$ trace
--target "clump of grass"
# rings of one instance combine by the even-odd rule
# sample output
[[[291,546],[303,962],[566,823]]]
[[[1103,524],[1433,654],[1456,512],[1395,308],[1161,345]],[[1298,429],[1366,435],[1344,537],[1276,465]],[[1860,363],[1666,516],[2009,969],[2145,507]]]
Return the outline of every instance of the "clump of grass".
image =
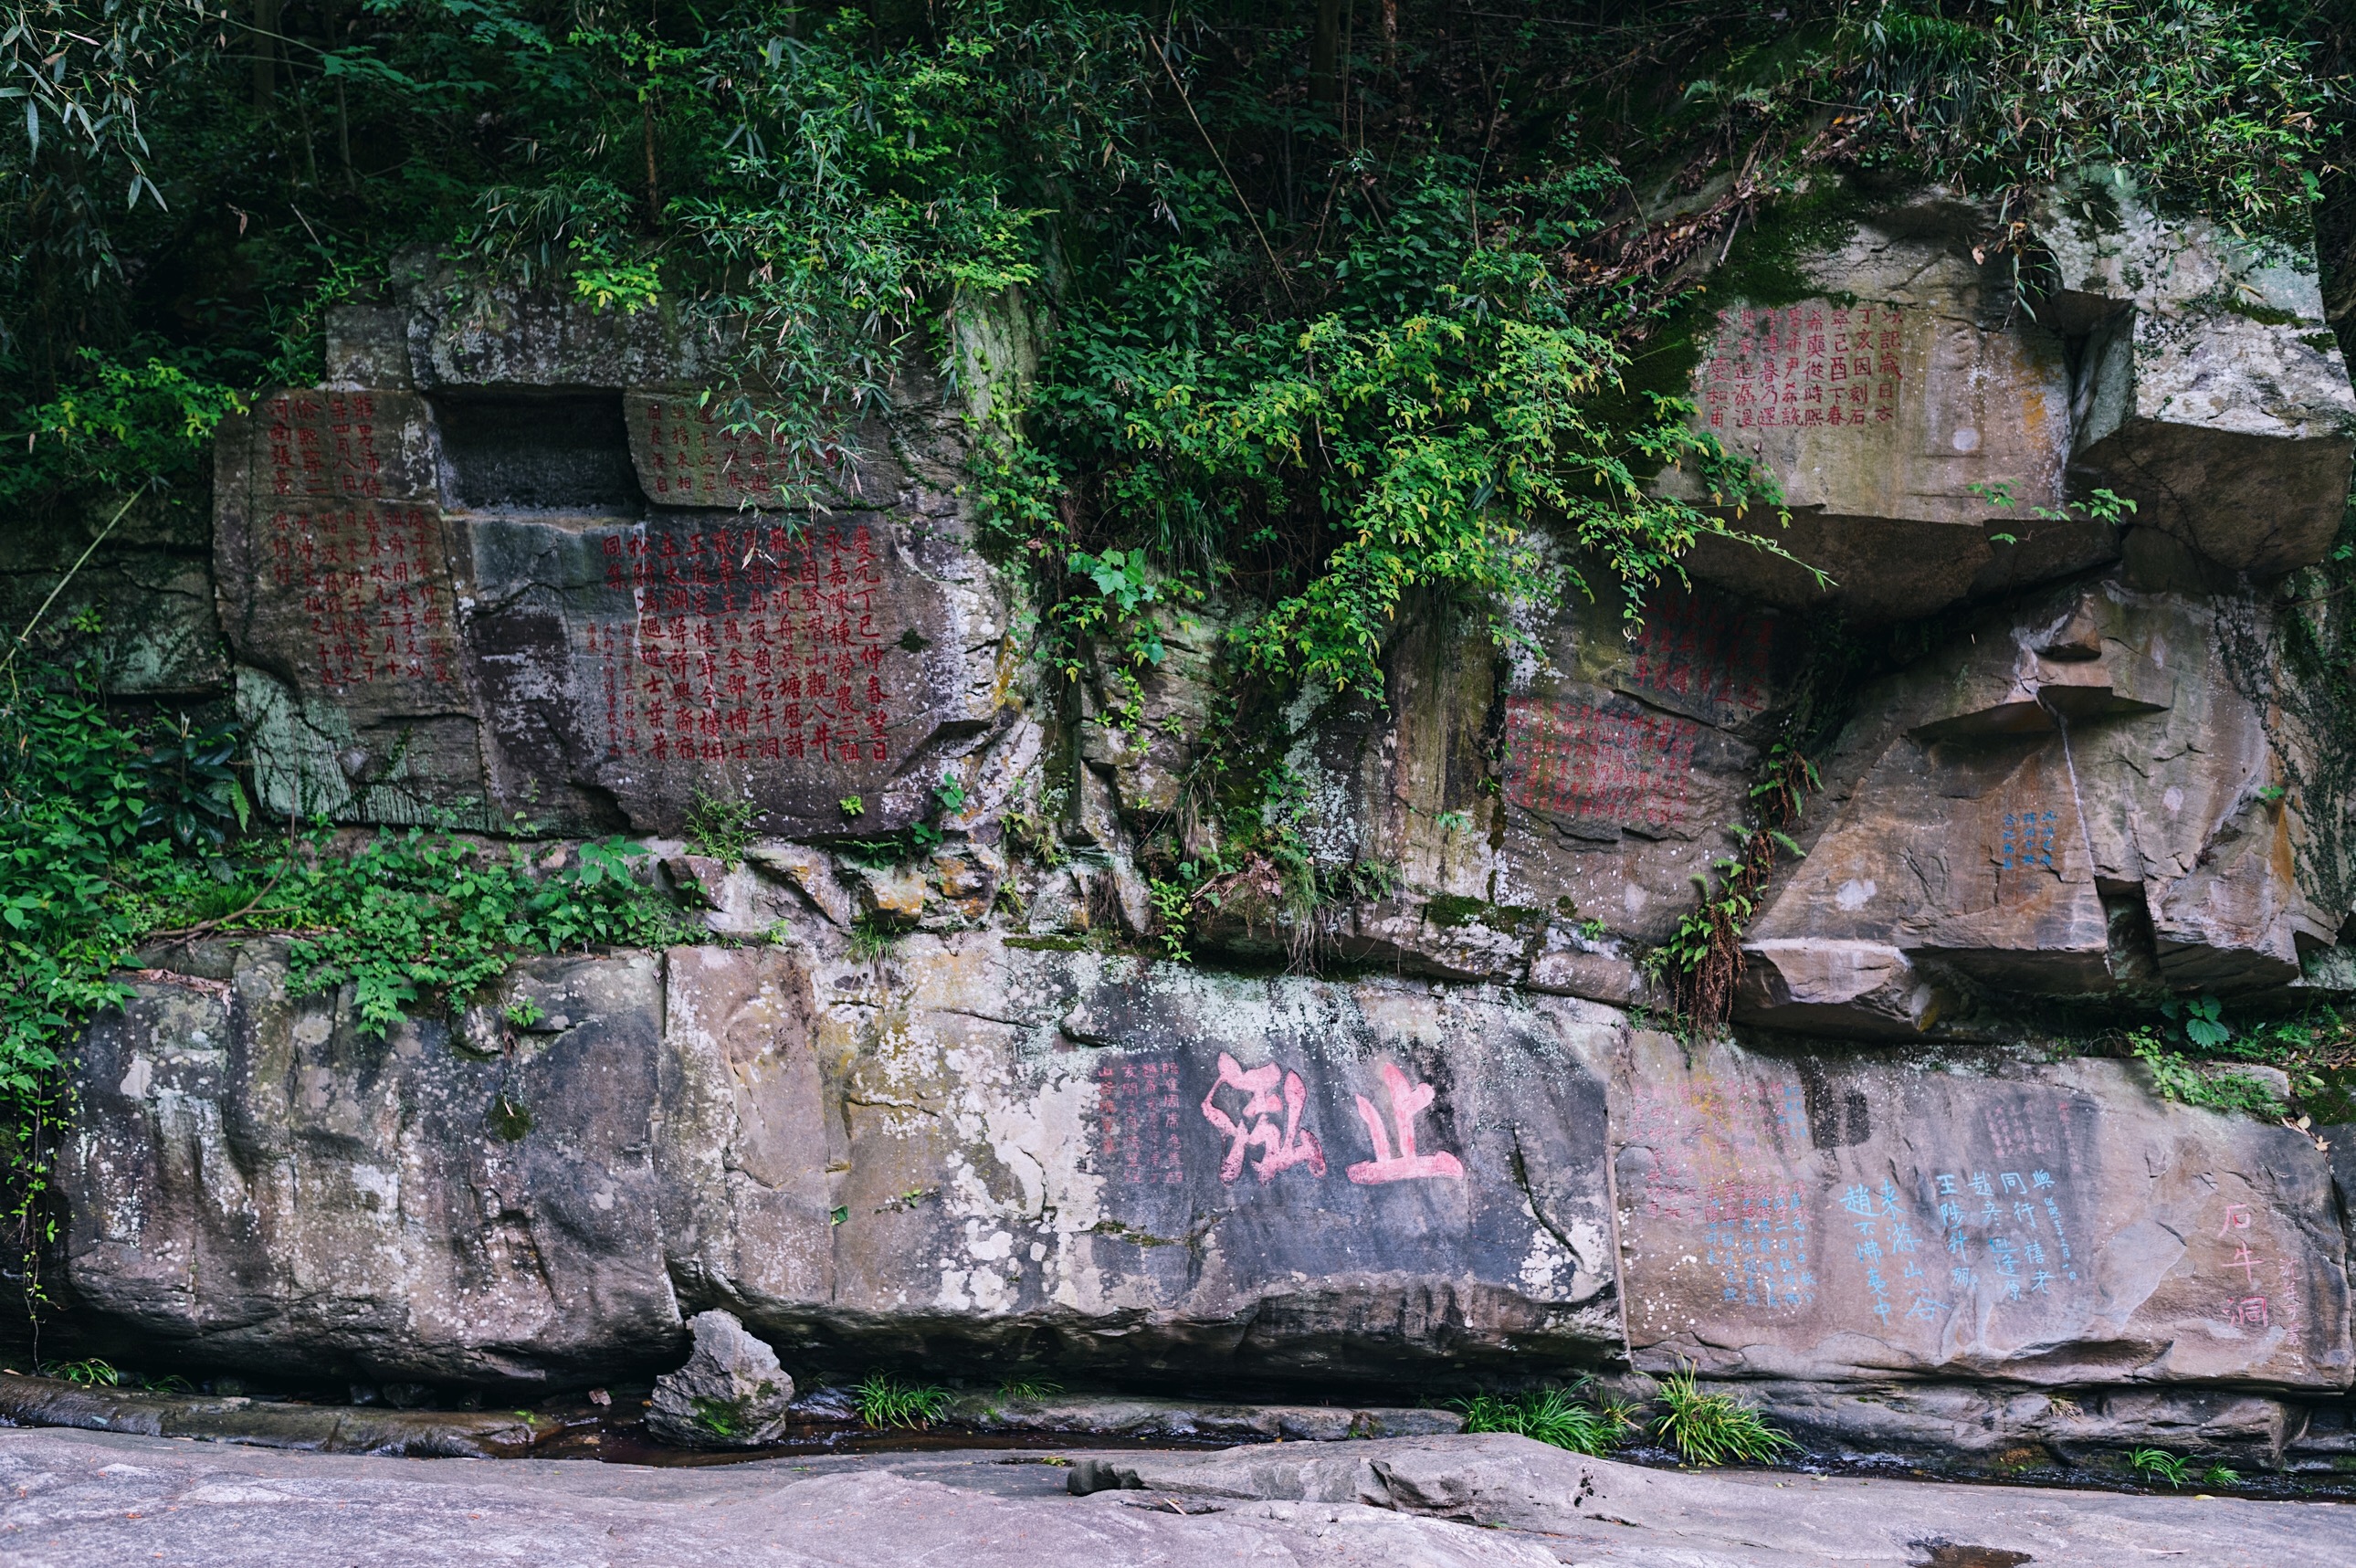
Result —
[[[930,1424],[950,1402],[951,1394],[941,1387],[908,1382],[889,1372],[872,1372],[854,1386],[853,1394],[862,1423],[873,1428],[920,1428]]]
[[[1633,1407],[1614,1402],[1588,1403],[1576,1397],[1584,1381],[1571,1389],[1551,1388],[1505,1395],[1483,1394],[1456,1402],[1464,1413],[1466,1433],[1512,1433],[1590,1456],[1599,1456],[1622,1441],[1635,1422]]]
[[[2240,1484],[2242,1477],[2236,1469],[2222,1465],[2213,1465],[2204,1471],[2201,1478],[2203,1485],[2219,1487],[2231,1487]]]
[[[82,1386],[120,1386],[123,1380],[123,1374],[110,1363],[97,1357],[59,1363],[54,1363],[43,1369],[48,1376]]]
[[[1001,1399],[1011,1402],[1035,1402],[1061,1394],[1064,1391],[1060,1383],[1048,1379],[1021,1377],[1010,1377],[1000,1384],[998,1394]]]
[[[2131,1451],[2129,1464],[2139,1473],[2155,1481],[2163,1482],[2172,1489],[2180,1488],[2190,1477],[2189,1461],[2161,1449],[2144,1447]]]
[[[1714,1466],[1730,1463],[1764,1464],[1800,1445],[1792,1437],[1770,1426],[1756,1409],[1730,1394],[1699,1391],[1693,1368],[1688,1367],[1665,1380],[1661,1399],[1665,1410],[1655,1427],[1656,1436],[1691,1465]]]
[[[887,922],[870,913],[856,918],[850,930],[849,944],[851,956],[854,961],[874,963],[891,953],[902,933]]]

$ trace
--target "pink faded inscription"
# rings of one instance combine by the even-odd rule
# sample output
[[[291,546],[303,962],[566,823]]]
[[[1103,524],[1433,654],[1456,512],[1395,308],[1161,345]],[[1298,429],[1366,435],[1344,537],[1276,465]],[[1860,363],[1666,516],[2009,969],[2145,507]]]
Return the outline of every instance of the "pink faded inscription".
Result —
[[[1380,1068],[1398,1135],[1397,1153],[1380,1113],[1365,1095],[1355,1096],[1356,1108],[1368,1131],[1376,1151],[1376,1159],[1349,1165],[1345,1174],[1354,1184],[1371,1185],[1430,1177],[1462,1178],[1463,1166],[1454,1155],[1444,1152],[1420,1154],[1418,1150],[1414,1122],[1432,1102],[1436,1092],[1430,1084],[1412,1083],[1397,1066],[1387,1062]]]
[[[2291,1282],[2291,1270],[2251,1246],[2254,1218],[2250,1204],[2229,1203],[2224,1206],[2222,1219],[2216,1240],[2232,1244],[2232,1251],[2214,1271],[2223,1282],[2225,1294],[2218,1313],[2218,1320],[2233,1327],[2247,1329],[2291,1328],[2297,1326],[2296,1300],[2277,1288]]]
[[[1754,715],[1765,708],[1775,623],[1761,617],[1744,615],[1687,595],[1668,595],[1648,607],[1634,647],[1629,685],[1699,704],[1714,712]]]
[[[1625,711],[1600,704],[1591,695],[1560,698],[1515,697],[1508,700],[1507,736],[1510,752],[1506,770],[1509,799],[1529,811],[1660,831],[1683,824],[1687,818],[1687,785],[1695,743],[1703,726],[1686,718]]]
[[[1180,1137],[1179,1068],[1176,1060],[1166,1058],[1102,1063],[1098,1069],[1099,1152],[1105,1172],[1132,1185],[1178,1185],[1183,1181],[1183,1165]]]
[[[1247,1071],[1230,1054],[1220,1053],[1218,1079],[1201,1104],[1205,1119],[1232,1141],[1220,1170],[1221,1181],[1231,1183],[1240,1176],[1248,1150],[1257,1146],[1265,1152],[1251,1165],[1263,1182],[1286,1170],[1305,1164],[1318,1177],[1325,1175],[1326,1165],[1322,1148],[1313,1135],[1299,1126],[1307,1094],[1302,1078],[1270,1062]],[[1215,1103],[1223,1089],[1237,1091],[1244,1097],[1239,1110],[1232,1117]],[[1280,1111],[1285,1118],[1280,1132],[1273,1117]]]

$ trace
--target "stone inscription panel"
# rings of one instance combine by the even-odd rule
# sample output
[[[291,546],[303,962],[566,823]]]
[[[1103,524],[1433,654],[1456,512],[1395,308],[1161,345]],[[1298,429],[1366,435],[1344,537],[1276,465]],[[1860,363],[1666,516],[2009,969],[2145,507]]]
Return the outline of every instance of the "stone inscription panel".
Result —
[[[602,531],[594,542],[604,564],[608,613],[589,617],[580,625],[577,656],[591,671],[594,735],[605,759],[702,763],[887,765],[894,760],[894,708],[905,694],[906,657],[886,639],[901,630],[886,600],[883,555],[875,525],[826,525],[806,534],[774,523],[661,531],[636,528]]]
[[[1843,1062],[1788,1064],[1724,1045],[1688,1051],[1665,1036],[1638,1035],[1618,1146],[1632,1345],[1646,1366],[1690,1359],[1719,1370],[1808,1368],[1782,1375],[1869,1376],[1893,1369],[1968,1374],[2033,1358],[2040,1379],[2117,1378],[2164,1363],[2173,1375],[2243,1378],[2297,1388],[2329,1381],[2350,1363],[2347,1294],[2331,1224],[2318,1226],[2296,1193],[2329,1182],[2303,1139],[2157,1103],[2113,1063],[2085,1063],[2065,1078],[2002,1079]]]
[[[1184,1178],[1179,1064],[1175,1056],[1141,1056],[1104,1061],[1097,1067],[1097,1159],[1098,1168],[1109,1178],[1129,1185],[1181,1185]]]
[[[1781,618],[1740,607],[1714,595],[1664,591],[1649,601],[1624,667],[1612,677],[1614,685],[1649,703],[1721,727],[1738,727],[1765,713],[1778,696],[1778,674],[1790,662]]]
[[[262,578],[256,594],[257,619],[269,629],[263,644],[302,674],[306,688],[335,694],[402,683],[455,693],[459,686],[456,628],[439,514],[426,506],[372,502],[344,506],[294,503],[270,507],[258,520]]]
[[[667,514],[642,521],[584,524],[521,517],[470,521],[481,611],[468,632],[487,703],[513,714],[498,736],[519,779],[556,775],[611,797],[640,831],[673,831],[699,791],[752,802],[761,830],[781,835],[893,832],[924,811],[938,771],[914,778],[960,710],[962,671],[941,590],[902,562],[891,521],[874,514],[791,520],[772,514]]]
[[[1779,426],[1843,428],[1861,435],[1869,426],[1890,426],[1897,421],[1912,319],[1901,307],[1890,305],[1841,306],[1817,299],[1781,309],[1731,307],[1719,311],[1714,349],[1698,376],[1704,427],[1729,439],[1739,432]]]
[[[749,431],[731,431],[718,411],[691,395],[631,394],[624,403],[632,452],[644,492],[659,507],[778,508],[791,503],[794,469],[789,451],[781,440]]]
[[[1838,594],[1886,614],[1950,602],[1988,561],[1986,523],[2003,516],[2022,533],[2035,508],[2060,506],[2068,444],[2069,370],[2059,338],[2032,323],[1986,330],[1964,304],[1847,302],[1822,296],[1772,308],[1733,303],[1717,312],[1691,379],[1695,426],[1755,460],[1775,478],[1789,509],[1834,520],[1902,520],[1968,525],[1951,540],[1916,537],[1893,558],[1892,536],[1849,533],[1846,521],[1820,539],[1804,521],[1788,535],[1773,526],[1764,530],[1801,559],[1832,574]],[[1787,605],[1823,596],[1823,585],[1801,586],[1785,563],[1703,549],[1713,579],[1752,597],[1772,584],[1772,599]],[[1973,486],[2002,482],[2016,509],[1997,507]]]
[[[423,403],[413,395],[396,392],[338,392],[305,390],[283,392],[259,401],[252,413],[255,447],[251,478],[256,504],[297,499],[331,498],[348,501],[434,500],[436,495],[430,429]]]
[[[1283,1294],[1331,1275],[1447,1278],[1462,1310],[1480,1320],[1500,1310],[1535,1334],[1534,1305],[1558,1312],[1595,1299],[1610,1265],[1603,1221],[1600,1082],[1524,1032],[1525,1021],[1499,1012],[1481,1016],[1485,1034],[1470,1059],[1435,1038],[1406,1037],[1350,1020],[1312,1036],[1247,1004],[1177,1050],[1149,1035],[1132,1047],[1112,1047],[1088,1063],[1081,1115],[1087,1173],[1104,1218],[1087,1240],[1091,1278],[1123,1280],[1120,1300],[1145,1282],[1191,1294],[1212,1284],[1184,1268],[1185,1254],[1154,1239],[1215,1233],[1218,1290]],[[1600,1301],[1574,1332],[1617,1334],[1617,1316]],[[1268,1029],[1258,1038],[1229,1017]]]
[[[1509,800],[1526,811],[1581,824],[1664,833],[1688,827],[1687,783],[1697,740],[1705,727],[1690,719],[1649,710],[1588,690],[1557,696],[1522,695],[1507,699],[1505,786]]]

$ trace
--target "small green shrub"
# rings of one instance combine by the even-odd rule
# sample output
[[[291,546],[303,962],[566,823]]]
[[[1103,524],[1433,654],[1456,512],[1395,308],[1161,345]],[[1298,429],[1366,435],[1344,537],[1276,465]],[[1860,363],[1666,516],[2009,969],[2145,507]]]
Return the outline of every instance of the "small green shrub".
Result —
[[[1526,1436],[1580,1454],[1598,1457],[1622,1441],[1635,1422],[1632,1407],[1609,1402],[1592,1405],[1575,1397],[1580,1384],[1570,1390],[1552,1388],[1505,1395],[1483,1394],[1457,1402],[1464,1413],[1466,1433],[1509,1433]]]
[[[175,725],[166,725],[160,736],[129,767],[147,801],[137,823],[142,830],[166,827],[178,844],[220,849],[230,832],[243,831],[249,824],[250,804],[233,761],[241,740],[235,726],[225,725],[198,729],[182,714]]]
[[[698,787],[689,811],[685,841],[689,853],[719,860],[731,871],[743,861],[749,840],[753,808],[750,800],[712,796]]]
[[[2240,1073],[2220,1070],[2205,1071],[2164,1041],[2154,1029],[2141,1028],[2128,1032],[2127,1042],[2134,1055],[2147,1064],[2163,1098],[2184,1104],[2224,1112],[2240,1112],[2271,1121],[2286,1115],[2287,1108],[2266,1083]]]
[[[1001,1382],[998,1390],[999,1398],[1012,1402],[1037,1402],[1058,1395],[1064,1391],[1062,1385],[1055,1380],[1033,1377],[1010,1377]]]
[[[1695,1370],[1689,1367],[1665,1380],[1661,1398],[1665,1409],[1655,1426],[1655,1434],[1691,1465],[1714,1466],[1729,1463],[1765,1464],[1799,1446],[1794,1439],[1770,1426],[1755,1408],[1723,1392],[1705,1392],[1697,1388]]]
[[[361,1033],[381,1036],[407,1011],[430,996],[457,1007],[524,950],[557,951],[595,945],[661,945],[680,934],[679,916],[633,876],[631,864],[646,851],[619,838],[580,845],[576,865],[543,877],[519,847],[496,857],[444,833],[412,828],[402,833],[386,832],[349,857],[324,854],[287,875],[279,891],[297,927],[311,929],[290,945],[289,991],[297,995],[352,983]]]
[[[920,1428],[930,1424],[950,1402],[951,1394],[941,1387],[908,1382],[889,1372],[872,1372],[854,1386],[853,1393],[862,1422],[872,1428]]]
[[[2128,1462],[2135,1470],[2150,1479],[2164,1483],[2173,1489],[2181,1487],[2190,1477],[2189,1460],[2157,1448],[2140,1447],[2131,1452]]]
[[[1156,878],[1150,881],[1149,886],[1154,915],[1153,939],[1161,947],[1162,957],[1177,961],[1185,962],[1192,957],[1186,945],[1194,893],[1184,882],[1166,881]]]
[[[2201,1478],[2202,1485],[2218,1487],[2230,1487],[2239,1485],[2242,1479],[2240,1473],[2232,1467],[2222,1465],[2212,1465],[2201,1473]]]

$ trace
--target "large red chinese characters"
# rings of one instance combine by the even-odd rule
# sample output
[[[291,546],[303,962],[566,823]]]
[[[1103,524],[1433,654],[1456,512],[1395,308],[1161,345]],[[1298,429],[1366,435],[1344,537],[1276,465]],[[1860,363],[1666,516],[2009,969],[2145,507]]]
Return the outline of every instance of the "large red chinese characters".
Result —
[[[1293,1166],[1305,1165],[1319,1177],[1326,1173],[1324,1155],[1315,1137],[1299,1126],[1307,1091],[1300,1074],[1284,1071],[1273,1061],[1247,1071],[1230,1054],[1220,1052],[1218,1078],[1201,1105],[1205,1118],[1232,1141],[1219,1172],[1223,1182],[1233,1182],[1240,1176],[1248,1152],[1255,1146],[1264,1151],[1252,1167],[1262,1181]],[[1216,1103],[1223,1090],[1233,1090],[1244,1096],[1239,1108],[1232,1117]],[[1285,1119],[1280,1132],[1274,1118],[1280,1112]]]
[[[1380,1113],[1365,1095],[1355,1096],[1356,1108],[1376,1149],[1376,1159],[1350,1165],[1345,1174],[1354,1184],[1371,1185],[1431,1177],[1462,1178],[1465,1171],[1455,1155],[1443,1152],[1419,1154],[1414,1122],[1436,1097],[1433,1086],[1411,1082],[1396,1065],[1385,1062],[1379,1070],[1389,1101],[1389,1113],[1398,1133],[1397,1153]]]

